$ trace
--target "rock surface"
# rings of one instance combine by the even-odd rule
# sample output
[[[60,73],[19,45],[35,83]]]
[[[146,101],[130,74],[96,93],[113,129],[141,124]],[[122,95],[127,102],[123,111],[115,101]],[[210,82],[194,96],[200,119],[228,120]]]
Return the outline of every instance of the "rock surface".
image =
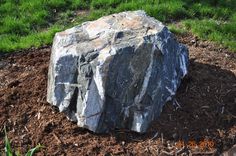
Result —
[[[135,11],[133,12],[124,12],[103,17],[95,21],[83,23],[83,24],[56,34],[53,43],[48,78],[48,90],[47,101],[52,104],[58,107],[60,111],[65,112],[70,120],[77,122],[78,126],[86,128],[97,133],[106,132],[115,128],[126,129],[142,133],[146,131],[152,121],[156,119],[161,113],[163,105],[174,96],[182,78],[187,74],[188,60],[188,51],[186,47],[176,41],[172,33],[160,22],[151,17],[147,16],[144,11]]]

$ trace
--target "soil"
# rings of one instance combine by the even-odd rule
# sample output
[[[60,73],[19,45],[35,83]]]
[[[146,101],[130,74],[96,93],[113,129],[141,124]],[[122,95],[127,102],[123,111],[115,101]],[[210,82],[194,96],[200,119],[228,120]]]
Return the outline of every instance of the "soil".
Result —
[[[4,124],[6,127],[8,135],[14,150],[18,150],[24,153],[29,149],[39,144],[45,146],[35,155],[176,155],[217,155],[231,148],[236,142],[236,54],[226,49],[207,41],[199,41],[195,36],[188,34],[177,36],[178,40],[188,46],[190,54],[190,63],[188,75],[184,78],[175,98],[172,102],[167,103],[164,108],[159,120],[154,122],[146,134],[139,134],[122,130],[116,130],[108,134],[95,134],[85,129],[80,128],[74,123],[68,120],[64,114],[59,112],[57,108],[51,105],[46,102],[47,74],[51,48],[47,46],[37,49],[33,48],[15,53],[0,55],[0,153],[4,153]]]

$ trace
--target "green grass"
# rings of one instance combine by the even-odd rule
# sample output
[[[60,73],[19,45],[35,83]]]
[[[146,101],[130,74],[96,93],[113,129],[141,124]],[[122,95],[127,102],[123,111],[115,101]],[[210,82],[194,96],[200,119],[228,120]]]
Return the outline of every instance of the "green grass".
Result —
[[[187,33],[187,29],[182,27],[183,26],[179,27],[178,27],[174,24],[170,24],[169,23],[168,28],[172,33],[179,34],[186,34]]]
[[[22,156],[21,155],[19,151],[14,152],[12,148],[11,147],[10,141],[7,136],[6,128],[4,128],[5,138],[4,137],[5,147],[5,155],[8,156],[16,156],[14,155],[18,156]],[[43,148],[43,146],[39,144],[40,145],[38,145],[35,147],[27,151],[28,152],[24,155],[27,156],[33,156],[33,154],[42,148]]]
[[[168,25],[171,30],[175,33],[185,33],[187,30],[203,39],[214,41],[227,47],[236,52],[236,39],[235,35],[236,27],[236,13],[235,9],[236,4],[236,0],[166,0],[72,0],[0,0],[0,52],[9,52],[21,49],[29,48],[33,46],[38,47],[47,44],[51,44],[55,32],[80,24],[82,22],[89,20],[94,20],[102,16],[123,11],[141,9],[146,11],[149,15],[154,17]],[[179,21],[183,26],[183,30],[174,26],[171,21]],[[88,13],[77,16],[77,12],[85,9]]]
[[[195,34],[201,38],[207,40],[215,41],[216,42],[230,48],[231,50],[236,51],[236,22],[230,21],[232,22],[215,21],[217,20],[202,19],[204,20],[187,20],[183,22],[185,28],[190,30]]]
[[[55,25],[51,27],[44,31],[37,32],[33,32],[25,36],[23,36],[15,34],[4,34],[0,35],[0,52],[9,52],[15,50],[21,49],[25,49],[33,46],[34,47],[38,47],[47,44],[51,44],[52,42],[53,37],[55,33],[62,30],[62,27],[60,26]]]

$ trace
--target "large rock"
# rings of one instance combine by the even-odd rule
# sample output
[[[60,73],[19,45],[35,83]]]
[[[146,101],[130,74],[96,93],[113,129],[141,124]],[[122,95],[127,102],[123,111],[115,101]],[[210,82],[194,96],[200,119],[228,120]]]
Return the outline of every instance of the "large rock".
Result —
[[[95,132],[105,132],[117,128],[127,129],[138,132],[145,132],[152,121],[160,115],[163,105],[174,96],[182,78],[186,75],[188,63],[188,51],[186,47],[176,41],[172,33],[160,22],[153,18],[148,16],[142,11],[135,11],[133,12],[124,12],[103,17],[95,21],[85,23],[62,32],[56,33],[53,44],[49,69],[48,82],[48,90],[47,101],[52,104],[58,107],[60,111],[65,112],[70,119],[77,122],[79,127],[83,127]]]

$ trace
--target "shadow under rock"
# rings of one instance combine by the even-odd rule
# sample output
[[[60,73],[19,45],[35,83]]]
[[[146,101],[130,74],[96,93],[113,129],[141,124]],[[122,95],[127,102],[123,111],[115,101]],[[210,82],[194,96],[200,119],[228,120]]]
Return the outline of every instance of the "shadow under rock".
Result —
[[[230,129],[236,124],[236,77],[234,73],[228,70],[222,69],[220,67],[212,65],[199,63],[191,60],[190,63],[188,75],[184,78],[177,92],[175,100],[182,107],[178,108],[173,105],[173,101],[166,104],[158,120],[154,121],[146,134],[140,134],[129,132],[115,132],[112,134],[116,137],[117,141],[121,141],[130,142],[139,140],[142,141],[155,138],[160,138],[161,134],[165,140],[179,141],[180,140],[186,141],[193,140],[197,142],[207,138],[213,140],[218,149],[222,150],[230,147],[236,143],[236,139],[235,136],[230,138],[229,133]],[[228,134],[228,135],[220,136],[220,130]],[[155,134],[159,134],[156,137]]]

